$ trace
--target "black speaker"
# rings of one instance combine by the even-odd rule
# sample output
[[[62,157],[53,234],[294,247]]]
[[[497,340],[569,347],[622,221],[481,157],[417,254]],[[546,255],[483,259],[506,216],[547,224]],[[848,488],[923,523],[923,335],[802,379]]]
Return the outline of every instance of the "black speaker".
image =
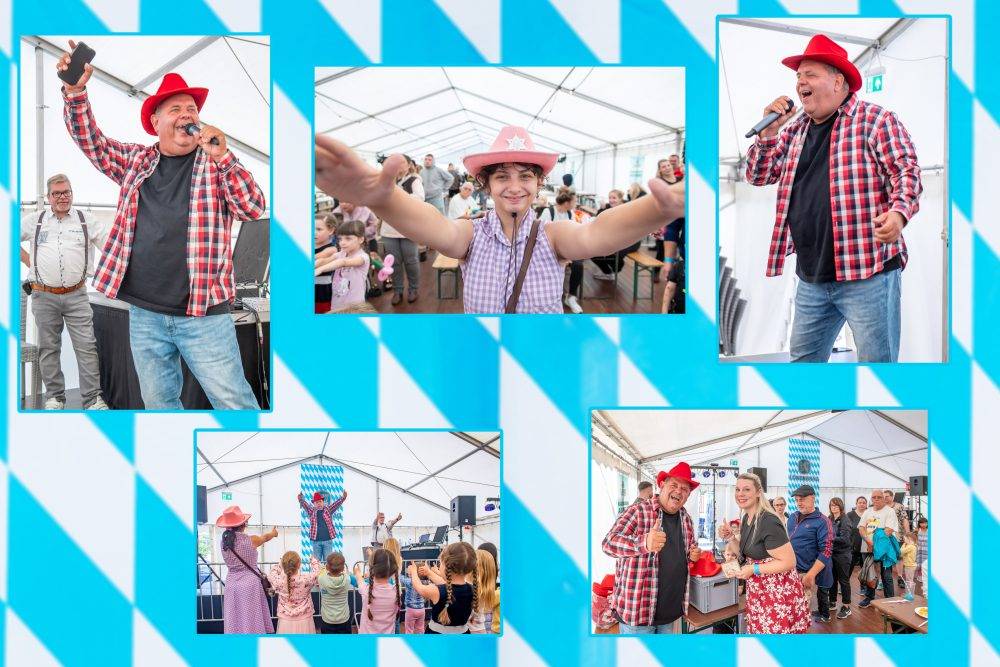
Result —
[[[762,485],[762,489],[766,494],[767,490],[767,469],[758,467],[752,467],[748,469],[748,472],[757,475],[760,479]]]
[[[909,494],[912,496],[926,496],[928,493],[928,477],[926,476],[911,476],[909,483]]]
[[[476,525],[476,496],[464,495],[453,498],[451,502],[451,527],[456,528],[462,526],[472,526]]]
[[[203,524],[207,523],[207,487],[202,485],[197,485],[197,524]]]

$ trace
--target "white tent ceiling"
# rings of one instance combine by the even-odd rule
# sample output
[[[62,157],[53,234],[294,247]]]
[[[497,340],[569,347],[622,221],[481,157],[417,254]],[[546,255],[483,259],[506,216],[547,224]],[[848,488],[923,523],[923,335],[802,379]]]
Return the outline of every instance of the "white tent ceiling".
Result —
[[[362,432],[334,431],[273,431],[251,432],[210,431],[199,433],[197,444],[198,450],[197,483],[208,487],[209,491],[234,485],[256,476],[267,476],[307,462],[340,465],[446,509],[452,498],[461,495],[473,495],[481,498],[499,495],[500,477],[499,473],[500,441],[498,433],[456,433],[436,431]]]
[[[640,142],[663,141],[664,137],[675,137],[684,125],[684,70],[679,68],[524,68],[482,67],[404,68],[372,67],[364,68],[316,68],[315,130],[332,135],[363,154],[403,152],[415,157],[434,152],[438,163],[457,162],[462,155],[488,148],[501,127],[512,124],[526,127],[541,150],[571,154]]]
[[[594,412],[592,438],[631,465],[638,464],[647,469],[666,469],[683,460],[693,465],[727,460],[741,452],[802,434],[814,437],[829,446],[904,479],[912,475],[927,474],[927,413],[923,411],[889,410],[808,411],[804,410],[614,410]]]
[[[149,144],[156,140],[142,130],[139,120],[140,101],[156,91],[165,71],[177,72],[192,86],[207,87],[210,92],[201,114],[202,122],[219,127],[230,139],[230,147],[264,188],[269,183],[270,123],[270,48],[268,36],[197,36],[76,36],[97,52],[92,64],[97,70],[88,85],[96,119],[104,134],[119,140]],[[118,196],[117,186],[97,171],[70,140],[63,122],[59,80],[55,68],[57,54],[67,50],[70,37],[24,36],[21,40],[21,135],[21,200],[27,203],[37,198],[36,53],[41,53],[44,103],[44,136],[43,174],[66,173],[72,178],[76,203],[115,204]]]

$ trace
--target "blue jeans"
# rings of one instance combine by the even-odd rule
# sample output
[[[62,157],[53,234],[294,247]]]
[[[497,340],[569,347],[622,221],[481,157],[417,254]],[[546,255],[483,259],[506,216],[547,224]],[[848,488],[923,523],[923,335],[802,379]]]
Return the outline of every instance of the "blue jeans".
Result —
[[[620,623],[620,629],[619,634],[627,635],[628,634],[678,634],[680,631],[679,625],[681,620],[679,619],[672,623],[661,625],[635,626],[628,625],[624,623]]]
[[[894,270],[862,280],[811,284],[800,279],[795,297],[795,312],[790,344],[791,360],[795,362],[825,362],[829,360],[835,340],[845,321],[851,327],[857,347],[858,361],[864,363],[897,361],[900,337],[900,270]]]
[[[327,556],[333,552],[333,540],[315,541],[311,542],[313,555],[321,564],[325,563]]]
[[[183,381],[180,361],[183,359],[215,409],[236,409],[259,410],[260,407],[244,374],[233,321],[229,314],[195,317],[165,315],[130,305],[129,333],[131,350],[144,404],[147,409],[184,409],[180,400]]]
[[[425,201],[433,206],[437,209],[444,215],[446,215],[444,197],[444,192],[435,196],[426,198]]]

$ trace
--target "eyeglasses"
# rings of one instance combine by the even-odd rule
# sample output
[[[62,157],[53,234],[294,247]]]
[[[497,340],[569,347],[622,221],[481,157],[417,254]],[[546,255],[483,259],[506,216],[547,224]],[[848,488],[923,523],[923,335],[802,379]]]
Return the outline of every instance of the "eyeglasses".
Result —
[[[50,191],[49,195],[56,199],[63,198],[68,198],[72,196],[72,190],[68,190],[64,191]]]

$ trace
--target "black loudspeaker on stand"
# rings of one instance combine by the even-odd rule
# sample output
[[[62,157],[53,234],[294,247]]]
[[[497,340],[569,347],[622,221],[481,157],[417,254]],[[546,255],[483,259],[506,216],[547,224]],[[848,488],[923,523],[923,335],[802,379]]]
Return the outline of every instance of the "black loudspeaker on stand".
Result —
[[[476,526],[476,497],[471,495],[464,495],[453,498],[451,502],[451,528],[459,528],[463,526]]]
[[[748,468],[748,472],[757,475],[760,479],[762,487],[763,492],[767,493],[767,469],[759,467],[752,467]]]
[[[928,495],[928,476],[911,476],[909,483],[909,496],[924,496]]]

